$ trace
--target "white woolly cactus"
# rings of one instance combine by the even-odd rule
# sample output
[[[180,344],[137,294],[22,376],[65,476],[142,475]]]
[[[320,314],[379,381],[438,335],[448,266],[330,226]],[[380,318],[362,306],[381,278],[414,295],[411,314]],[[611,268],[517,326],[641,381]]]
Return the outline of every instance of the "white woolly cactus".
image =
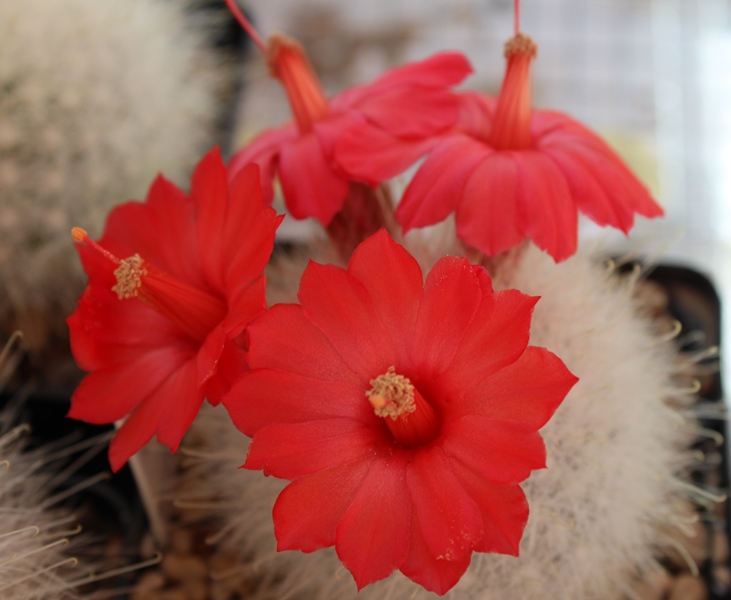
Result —
[[[465,587],[481,591],[480,598],[618,598],[628,591],[638,573],[656,567],[661,546],[667,545],[667,530],[675,527],[686,492],[682,480],[690,461],[689,446],[694,438],[695,424],[684,421],[668,404],[687,404],[691,399],[675,380],[679,362],[673,343],[658,333],[656,325],[642,315],[633,277],[621,279],[609,268],[580,255],[558,265],[531,246],[493,283],[500,288],[516,288],[541,298],[535,308],[530,343],[553,349],[580,380],[542,431],[548,451],[548,469],[534,473],[524,486],[532,509],[517,561],[494,555],[480,557],[473,566],[474,582]]]
[[[143,0],[29,0],[0,3],[0,276],[0,319],[15,316],[26,335],[26,344],[35,345],[43,332],[36,331],[50,308],[67,315],[80,290],[81,270],[69,239],[69,228],[80,223],[94,236],[98,235],[110,206],[142,195],[158,171],[179,182],[212,141],[222,67],[210,60],[204,47],[205,29],[187,21],[187,1]]]
[[[688,487],[684,480],[696,428],[667,405],[686,406],[692,399],[675,378],[679,361],[673,342],[658,332],[654,323],[642,314],[633,278],[620,278],[611,269],[580,254],[558,265],[531,246],[503,262],[493,283],[497,289],[514,288],[541,297],[534,314],[530,343],[554,350],[580,380],[542,431],[548,451],[548,469],[535,472],[524,485],[531,511],[518,558],[493,554],[475,554],[466,575],[446,597],[475,599],[614,598],[629,592],[638,573],[656,569],[668,531],[677,526]],[[233,428],[226,413],[220,408],[201,416],[191,430],[201,446],[194,454],[180,491],[186,505],[199,503],[223,528],[214,540],[228,552],[237,552],[246,571],[261,582],[251,599],[275,597],[321,599],[356,598],[356,586],[331,549],[310,554],[287,552],[277,555],[270,514],[274,500],[286,482],[235,468],[243,462],[247,440]],[[366,587],[357,598],[435,598],[397,573],[382,582]],[[423,260],[424,271],[431,267],[430,255],[440,255],[449,248],[429,246],[408,249]]]

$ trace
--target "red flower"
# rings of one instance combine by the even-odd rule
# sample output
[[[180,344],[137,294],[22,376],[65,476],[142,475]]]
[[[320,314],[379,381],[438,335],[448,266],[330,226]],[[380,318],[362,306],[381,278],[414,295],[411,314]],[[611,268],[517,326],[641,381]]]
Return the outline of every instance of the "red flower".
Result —
[[[110,443],[109,458],[115,472],[154,435],[174,452],[206,396],[215,404],[246,365],[239,337],[247,322],[265,309],[263,269],[271,253],[275,231],[281,219],[262,200],[258,169],[254,166],[240,172],[230,184],[217,148],[201,160],[194,174],[189,197],[160,175],[151,187],[145,203],[132,202],[119,206],[110,213],[103,238],[96,244],[78,227],[73,232],[76,240],[87,244],[76,246],[90,281],[75,312],[68,318],[72,351],[79,366],[89,372],[74,393],[69,416],[92,423],[110,423],[129,416]]]
[[[388,576],[396,569],[428,589],[443,594],[457,582],[469,564],[472,552],[495,552],[517,555],[529,508],[519,484],[534,470],[545,467],[545,449],[539,431],[577,380],[553,353],[528,344],[531,315],[536,299],[512,290],[494,293],[486,271],[462,258],[448,257],[439,260],[424,282],[416,260],[382,230],[356,248],[347,269],[310,263],[301,280],[298,305],[277,305],[249,325],[251,370],[242,377],[223,400],[236,426],[253,439],[244,467],[293,481],[279,495],[273,511],[278,550],[297,549],[307,552],[334,545],[341,560],[352,573],[359,588]]]
[[[466,59],[459,53],[442,53],[425,60],[392,70],[369,84],[354,87],[328,101],[302,48],[294,41],[282,35],[271,37],[267,48],[258,37],[253,38],[265,53],[272,74],[280,80],[288,96],[295,121],[264,132],[232,158],[229,165],[232,175],[251,161],[261,165],[266,194],[272,197],[271,182],[277,173],[288,210],[297,220],[315,216],[326,227],[345,203],[353,178],[333,161],[332,154],[337,139],[353,125],[358,124],[369,131],[393,136],[390,157],[403,170],[426,152],[433,136],[450,128],[456,123],[459,111],[457,98],[447,90],[471,73],[471,67]],[[241,23],[251,34],[255,34],[232,0],[226,2]]]
[[[497,100],[474,93],[463,94],[459,128],[445,135],[431,149],[430,154],[413,179],[396,211],[396,217],[405,230],[435,224],[456,211],[457,235],[465,242],[490,256],[504,252],[528,237],[558,262],[575,253],[577,244],[577,209],[600,225],[610,225],[627,233],[632,228],[635,213],[648,217],[660,216],[664,213],[623,162],[598,136],[576,121],[558,112],[533,110],[531,104],[530,65],[536,54],[536,45],[526,35],[518,34],[506,44],[507,71]],[[361,162],[359,168],[353,164],[360,156],[351,149],[357,138],[364,147],[371,143],[366,132],[354,129],[344,141],[350,143],[336,148],[336,158],[367,181],[384,174],[379,161]]]

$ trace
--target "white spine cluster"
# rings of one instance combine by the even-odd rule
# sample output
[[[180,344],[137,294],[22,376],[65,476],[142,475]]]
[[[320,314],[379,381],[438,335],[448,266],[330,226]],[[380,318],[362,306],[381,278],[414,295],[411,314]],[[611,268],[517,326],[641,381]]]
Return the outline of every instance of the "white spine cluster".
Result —
[[[541,296],[534,313],[531,343],[554,351],[580,379],[542,432],[548,449],[548,469],[535,472],[524,485],[532,509],[518,558],[492,554],[474,554],[470,569],[446,598],[483,600],[560,598],[580,600],[617,598],[628,592],[637,573],[656,568],[664,531],[677,525],[679,506],[687,494],[682,478],[689,461],[688,447],[694,435],[694,426],[668,407],[668,399],[685,406],[692,400],[675,380],[679,357],[672,341],[660,336],[650,319],[642,315],[632,279],[620,278],[610,269],[581,254],[558,265],[531,247],[494,281],[496,289],[517,288],[527,294]],[[246,439],[231,426],[224,410],[216,409],[197,421],[192,428],[203,442],[203,453],[187,473],[188,482],[220,503],[208,513],[223,525],[219,544],[238,554],[253,572],[268,579],[250,599],[275,597],[331,600],[347,598],[436,598],[397,573],[357,594],[353,579],[342,567],[331,549],[310,554],[286,552],[276,556],[271,515],[272,503],[286,482],[235,468],[245,459]],[[424,257],[435,254],[433,246],[415,253]],[[425,258],[425,272],[433,259]]]
[[[29,345],[35,342],[37,323],[54,310],[69,313],[84,281],[68,233],[73,225],[83,225],[93,238],[99,235],[109,207],[132,198],[141,198],[158,171],[181,183],[201,153],[212,144],[221,71],[204,49],[204,31],[186,17],[189,0],[28,0],[21,2],[0,2],[0,290],[0,318],[16,317]]]
[[[49,452],[44,450],[26,451],[28,428],[22,425],[9,428],[8,423],[10,412],[6,409],[0,416],[3,432],[0,437],[0,597],[9,600],[47,600],[74,599],[79,597],[69,586],[71,580],[78,577],[81,570],[77,565],[78,561],[69,551],[69,545],[80,530],[74,516],[57,508],[53,497],[54,473],[45,468],[45,461],[51,459]]]

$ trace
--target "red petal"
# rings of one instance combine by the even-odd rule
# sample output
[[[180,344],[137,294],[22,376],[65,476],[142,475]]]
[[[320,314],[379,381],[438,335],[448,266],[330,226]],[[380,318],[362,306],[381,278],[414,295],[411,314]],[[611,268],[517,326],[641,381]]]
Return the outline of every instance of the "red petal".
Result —
[[[452,471],[449,460],[440,447],[433,446],[416,452],[407,472],[407,484],[422,537],[431,556],[437,559],[460,562],[471,555],[474,547],[481,539],[483,534],[482,518],[476,505],[457,480]]]
[[[365,117],[356,111],[339,112],[335,111],[325,117],[320,119],[313,123],[313,128],[315,132],[316,136],[319,140],[322,151],[326,157],[332,158],[337,144],[345,132],[366,122]]]
[[[518,170],[510,153],[495,153],[488,156],[474,169],[465,186],[461,202],[457,205],[456,217],[458,237],[489,256],[495,256],[517,245],[524,237],[519,227],[518,202]]]
[[[626,165],[622,159],[597,135],[585,126],[566,115],[550,111],[535,111],[533,128],[538,147],[543,151],[552,155],[555,150],[565,151],[573,161],[581,164],[596,184],[600,186],[617,211],[628,209],[647,217],[655,217],[663,215],[663,210],[652,198],[645,187]],[[576,197],[579,208],[593,219],[590,206],[594,201],[593,197],[586,198]],[[622,229],[620,225],[608,222],[606,223]]]
[[[442,595],[451,589],[460,579],[470,564],[471,554],[466,556],[459,560],[452,561],[435,558],[427,547],[420,529],[416,512],[412,516],[410,552],[400,569],[403,574],[429,591]]]
[[[525,235],[531,238],[538,247],[546,251],[558,262],[564,260],[576,252],[578,229],[577,208],[564,177],[558,168],[547,156],[535,151],[512,152],[519,169],[518,199],[520,228]]]
[[[262,315],[266,308],[266,297],[265,293],[266,281],[264,275],[259,275],[256,279],[247,286],[237,290],[229,295],[229,309],[225,317],[223,325],[226,332],[227,339],[231,339],[239,335],[248,323],[254,318]]]
[[[628,170],[621,158],[615,153],[603,139],[584,125],[565,114],[555,111],[535,111],[531,125],[533,137],[539,149],[561,147],[566,148],[577,147],[592,151],[602,156],[605,162],[614,164]]]
[[[348,272],[361,283],[371,298],[373,307],[384,331],[390,334],[398,354],[397,363],[404,363],[411,350],[411,340],[421,299],[423,284],[422,272],[418,263],[403,247],[395,243],[385,230],[381,230],[357,247],[353,253],[348,266]]]
[[[317,380],[292,373],[273,369],[257,369],[244,374],[234,385],[223,401],[236,427],[251,437],[262,427],[275,423],[298,423],[316,420],[343,417],[370,423],[378,423],[378,419],[375,415],[365,396],[367,382],[359,389],[347,384]]]
[[[389,90],[396,88],[416,86],[426,88],[444,88],[451,87],[459,83],[473,71],[471,64],[462,54],[455,52],[441,52],[421,61],[414,62],[389,70],[371,83],[353,87],[333,99],[331,105],[334,110],[344,110],[355,105],[364,99],[375,97]]]
[[[239,295],[255,281],[261,274],[269,260],[272,252],[276,230],[283,219],[283,215],[279,217],[273,209],[268,208],[260,211],[250,224],[240,224],[237,233],[231,239],[236,247],[226,260],[227,267],[224,282],[228,297],[235,297]],[[228,216],[228,222],[242,223],[232,216]]]
[[[336,141],[334,152],[334,160],[342,169],[354,178],[373,186],[398,175],[405,171],[430,149],[437,141],[433,139],[402,140],[368,123],[364,122],[343,131]]]
[[[275,232],[282,219],[273,209],[264,206],[262,197],[259,166],[251,164],[245,167],[230,181],[229,198],[223,233],[224,250],[222,259],[226,266],[224,285],[230,294],[235,294],[261,274],[268,261],[272,251]]]
[[[311,262],[302,275],[298,296],[307,317],[322,331],[345,361],[366,382],[385,371],[394,364],[395,351],[391,343],[391,333],[386,331],[379,319],[369,295],[361,283],[344,270],[333,265],[321,265]]]
[[[511,421],[524,425],[526,429],[537,430],[548,421],[577,380],[558,357],[545,349],[529,346],[524,353],[517,361],[501,370],[485,381],[463,379],[463,387],[459,402],[453,402],[450,406],[449,418],[454,418],[467,415],[480,415],[492,420]]]
[[[218,148],[214,148],[198,164],[192,177],[190,197],[195,208],[196,236],[202,263],[203,272],[207,283],[220,293],[224,290],[223,276],[226,265],[222,259],[225,240],[223,236],[228,202],[228,176]]]
[[[134,454],[146,444],[158,430],[164,439],[159,439],[175,451],[187,427],[190,413],[199,409],[203,395],[196,391],[195,384],[196,369],[194,361],[189,361],[169,376],[155,391],[139,404],[117,432],[109,447],[109,459],[113,471],[117,472],[127,461]]]
[[[406,488],[406,471],[410,453],[398,452],[392,458],[373,461],[353,500],[339,524],[336,533],[336,548],[338,556],[354,577],[359,590],[366,585],[385,578],[402,565],[409,551],[411,504]]]
[[[208,335],[198,352],[198,387],[202,386],[217,376],[219,365],[226,343],[240,334],[251,319],[264,312],[266,305],[264,276],[260,276],[255,282],[235,295],[229,298],[229,310],[223,322]],[[213,390],[215,394],[215,403],[228,389],[223,380],[210,385],[208,389]],[[229,383],[236,379],[231,379],[231,372],[228,376]],[[236,364],[241,364],[241,359],[236,359]],[[229,354],[236,351],[231,348]],[[234,366],[229,362],[229,367]],[[235,358],[229,355],[229,359]]]
[[[203,285],[200,269],[200,259],[196,245],[189,242],[195,235],[193,206],[188,197],[177,187],[162,176],[158,176],[148,191],[145,203],[131,202],[119,206],[112,210],[108,218],[104,236],[99,242],[122,259],[137,252],[147,261],[168,273],[194,286]]]
[[[241,230],[250,230],[257,217],[267,205],[264,201],[262,194],[261,167],[255,163],[244,164],[236,173],[230,173],[229,188],[229,201],[227,205],[227,217],[223,226],[225,232],[224,236],[226,240],[226,257],[234,254],[240,239],[236,239]]]
[[[413,62],[390,70],[373,82],[373,87],[385,87],[391,85],[415,85],[438,88],[443,87],[450,87],[456,85],[473,72],[472,66],[467,58],[459,52],[440,52],[420,61]]]
[[[162,405],[163,415],[157,431],[157,442],[168,446],[172,452],[176,452],[182,439],[197,415],[204,400],[204,392],[200,388],[196,389],[197,377],[197,371],[190,362],[176,373],[168,391],[164,396],[160,395],[158,399]]]
[[[457,387],[463,387],[465,381],[471,382],[470,387],[481,385],[491,376],[504,367],[515,362],[524,352],[528,346],[532,313],[538,298],[528,296],[516,290],[507,290],[491,294],[485,302],[483,293],[483,302],[470,325],[449,368],[444,374]]]
[[[149,395],[168,377],[190,358],[190,353],[180,351],[174,348],[165,347],[144,352],[137,352],[131,361],[96,370],[83,379],[73,394],[68,417],[98,424],[111,423],[124,417],[140,402]]]
[[[273,518],[278,550],[299,550],[310,552],[335,544],[336,528],[352,501],[372,461],[365,461],[323,471],[295,481],[286,487],[278,497],[273,510]]]
[[[481,511],[484,527],[484,533],[482,539],[475,549],[480,552],[493,552],[515,556],[519,556],[519,547],[522,536],[529,514],[529,506],[524,493],[519,485],[504,485],[491,483],[484,478],[466,469],[455,469],[455,473],[464,487],[474,500]]]
[[[420,379],[428,379],[448,368],[482,300],[480,285],[476,272],[478,267],[473,268],[467,259],[454,257],[444,257],[438,261],[427,276],[417,320],[413,342],[413,363],[418,367]]]
[[[264,201],[270,204],[274,196],[273,181],[280,150],[282,145],[298,137],[299,133],[295,125],[290,123],[280,128],[266,130],[259,135],[231,158],[228,167],[230,177],[234,178],[247,165],[253,163],[257,164],[261,170],[260,174]]]
[[[393,136],[418,139],[434,135],[454,125],[458,116],[458,101],[456,96],[448,91],[439,89],[431,90],[420,88],[402,88],[394,89],[365,100],[358,107],[360,111],[371,123]]]
[[[485,139],[486,135],[491,131],[493,118],[497,101],[495,98],[474,92],[463,92],[457,95],[460,103],[459,126],[459,130],[472,137],[478,140]]]
[[[624,165],[613,162],[601,153],[589,148],[582,148],[578,143],[566,148],[565,152],[574,162],[583,166],[593,179],[603,190],[615,206],[622,206],[641,215],[648,217],[655,217],[663,215],[663,211],[653,200],[645,188]],[[586,201],[579,204],[580,208],[591,216],[586,207]],[[631,228],[631,221],[627,229]],[[617,225],[609,224],[622,228]]]
[[[209,380],[215,376],[217,365],[224,347],[227,337],[223,324],[219,324],[216,328],[211,331],[206,338],[201,346],[197,355],[197,368],[196,389],[202,386]]]
[[[493,151],[482,144],[466,136],[456,135],[444,139],[431,153],[414,177],[405,192],[396,212],[396,217],[406,232],[415,227],[422,227],[440,222],[454,211],[463,193],[464,187],[471,173],[482,160]]]
[[[602,186],[597,183],[591,172],[584,168],[582,162],[561,148],[555,147],[544,151],[556,164],[564,175],[570,187],[572,195],[580,211],[585,214],[592,220],[601,226],[610,225],[626,232],[630,230],[634,221],[634,213],[630,205],[617,196],[616,192],[605,192]]]
[[[215,406],[220,402],[225,394],[229,391],[233,384],[241,375],[249,370],[246,354],[234,339],[226,342],[216,367],[216,376],[208,380],[205,385],[205,395],[210,404]]]
[[[260,318],[250,324],[248,330],[250,345],[248,360],[252,368],[264,367],[285,370],[314,379],[326,381],[346,383],[354,386],[362,385],[363,379],[357,377],[321,331],[307,319],[301,306],[280,304],[272,307]]]
[[[311,132],[281,146],[280,154],[279,175],[288,210],[296,220],[314,216],[325,226],[329,224],[333,217],[342,207],[349,185],[348,180],[335,173],[329,161],[324,155],[317,136]]]
[[[326,419],[304,423],[288,424],[277,423],[258,430],[250,445],[244,467],[253,470],[262,470],[265,475],[272,474],[277,477],[292,480],[324,470],[374,458],[379,448],[387,450],[391,445],[384,428],[348,419]]]
[[[533,470],[545,468],[546,451],[543,441],[539,433],[528,430],[524,426],[510,422],[494,421],[476,414],[447,422],[443,424],[442,435],[444,451],[452,458],[458,460],[467,467],[492,482],[504,484],[517,484],[526,479]]]

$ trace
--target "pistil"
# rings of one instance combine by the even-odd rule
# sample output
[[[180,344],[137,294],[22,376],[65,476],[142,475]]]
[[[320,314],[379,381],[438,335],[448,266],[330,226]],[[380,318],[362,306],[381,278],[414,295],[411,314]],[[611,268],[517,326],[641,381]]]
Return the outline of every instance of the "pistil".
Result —
[[[112,288],[120,300],[137,299],[155,310],[169,319],[196,342],[202,343],[208,334],[224,319],[226,312],[226,304],[220,297],[185,283],[147,262],[138,253],[122,260],[88,237],[87,232],[75,226],[71,231],[74,240],[85,244],[98,252],[117,267],[114,272],[116,283]]]
[[[407,377],[395,372],[394,367],[390,367],[387,372],[382,374],[370,381],[371,389],[366,392],[366,396],[373,407],[376,415],[383,418],[395,442],[407,448],[414,448],[431,442],[437,435],[440,429],[438,415],[432,406],[426,401],[418,390]]]

